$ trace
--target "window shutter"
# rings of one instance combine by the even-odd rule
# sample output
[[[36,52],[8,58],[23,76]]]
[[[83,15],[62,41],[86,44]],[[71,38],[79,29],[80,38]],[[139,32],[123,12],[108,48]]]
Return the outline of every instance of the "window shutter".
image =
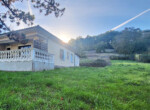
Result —
[[[72,54],[70,54],[70,62],[72,62]]]
[[[66,57],[66,51],[64,49],[64,61]]]

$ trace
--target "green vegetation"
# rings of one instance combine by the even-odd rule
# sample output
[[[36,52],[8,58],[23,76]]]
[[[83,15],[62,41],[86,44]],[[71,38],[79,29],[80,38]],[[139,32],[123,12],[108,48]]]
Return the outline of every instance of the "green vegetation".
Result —
[[[74,49],[76,52],[77,53],[80,55],[80,52],[82,52],[86,50],[86,51],[91,50],[97,50],[97,52],[105,51],[103,50],[105,49],[109,49],[107,48],[111,49],[113,48],[111,44],[110,44],[111,42],[115,37],[116,36],[120,34],[119,32],[115,31],[110,31],[112,32],[108,32],[95,36],[88,36],[85,38],[79,37],[76,39],[72,39],[69,41],[69,45],[73,48],[74,48]]]
[[[136,54],[135,56],[135,60],[141,62],[145,62],[150,63],[150,54]]]
[[[143,35],[144,34],[141,30],[137,28],[138,29],[132,28],[126,28],[122,31],[121,31],[119,35],[115,36],[115,37],[112,42],[112,44],[113,48],[117,51],[116,52],[123,54],[133,54],[147,52],[149,47],[150,39],[149,40],[147,43],[148,38],[147,40],[144,40],[150,36],[150,33],[148,37]]]
[[[0,72],[0,110],[34,110],[32,109],[47,110],[84,110],[92,109],[103,110],[149,110],[150,106],[150,64],[133,62],[131,61],[112,61],[112,65],[104,68],[94,68],[92,67],[88,68],[84,67],[76,68],[66,68],[40,72]]]
[[[120,55],[118,56],[110,56],[110,59],[113,60],[127,60],[138,61],[136,60],[135,59],[136,55]]]
[[[150,52],[150,30],[145,31],[138,29],[140,28],[134,28],[130,27],[125,29],[121,31],[109,31],[105,33],[95,36],[87,36],[86,38],[78,37],[77,39],[73,39],[69,41],[70,46],[71,46],[77,51],[75,52],[79,54],[80,57],[80,52],[92,50],[96,50],[97,53],[105,52],[106,49],[114,49],[117,53],[126,54],[141,54]]]
[[[87,60],[81,63],[80,62],[80,66],[87,67],[103,67],[111,65],[110,62],[111,61],[101,60],[103,59],[99,59],[95,60],[91,61],[93,60],[90,61],[89,59],[89,61]]]

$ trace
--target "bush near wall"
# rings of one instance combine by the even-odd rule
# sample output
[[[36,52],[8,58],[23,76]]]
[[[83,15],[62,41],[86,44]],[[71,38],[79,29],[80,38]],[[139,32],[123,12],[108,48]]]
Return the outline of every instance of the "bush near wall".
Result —
[[[135,60],[141,62],[150,63],[150,54],[136,54],[135,56]]]
[[[80,63],[80,66],[91,67],[104,67],[110,65],[111,65],[110,61],[102,60],[103,59],[98,59],[91,62],[88,62]]]
[[[119,56],[110,56],[110,59],[113,60],[135,60],[134,57],[134,55],[121,55]]]
[[[115,56],[111,56],[110,59],[113,60],[132,60],[140,62],[149,63],[150,63],[150,54],[136,54],[134,55],[125,55]]]
[[[111,56],[110,59],[113,60],[128,60],[130,58],[127,56]]]

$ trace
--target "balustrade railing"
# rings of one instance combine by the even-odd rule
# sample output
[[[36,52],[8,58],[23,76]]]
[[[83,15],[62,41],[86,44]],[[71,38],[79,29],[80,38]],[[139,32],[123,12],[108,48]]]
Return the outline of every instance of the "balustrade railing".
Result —
[[[54,61],[54,56],[51,54],[47,52],[37,49],[34,48],[33,51],[34,61],[46,62],[53,63]]]
[[[0,51],[0,60],[1,62],[8,61],[8,62],[13,61],[31,61],[31,60],[35,61],[46,62],[53,63],[54,61],[54,56],[51,54],[50,54],[47,52],[37,49],[33,48],[35,49],[24,49],[14,50],[4,51]]]

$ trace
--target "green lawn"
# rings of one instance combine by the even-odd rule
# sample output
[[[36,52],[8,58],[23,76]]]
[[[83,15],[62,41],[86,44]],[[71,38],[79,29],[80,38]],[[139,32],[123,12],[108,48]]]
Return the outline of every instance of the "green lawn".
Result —
[[[103,68],[88,68],[84,67],[76,68],[72,68],[58,69],[50,71],[36,72],[0,72],[0,110],[35,110],[33,109],[40,110],[60,110],[58,109],[65,110],[100,110],[150,110],[150,64],[139,63],[128,61],[112,61],[112,66],[107,67]]]

